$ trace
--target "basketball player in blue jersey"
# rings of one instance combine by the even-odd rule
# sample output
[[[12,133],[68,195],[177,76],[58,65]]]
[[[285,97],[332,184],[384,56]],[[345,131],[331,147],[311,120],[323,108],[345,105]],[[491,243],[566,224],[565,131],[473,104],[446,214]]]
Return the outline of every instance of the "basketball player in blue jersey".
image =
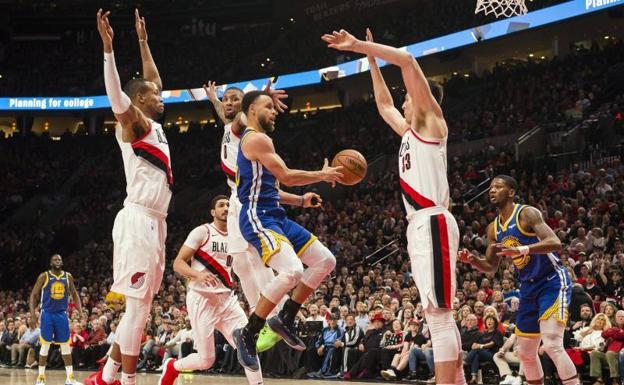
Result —
[[[284,209],[279,203],[284,194],[279,188],[280,183],[289,186],[301,186],[321,182],[336,183],[342,176],[340,167],[329,167],[326,159],[321,171],[307,171],[290,169],[276,152],[271,139],[267,134],[273,131],[276,113],[274,102],[267,92],[253,91],[243,96],[242,109],[247,119],[247,127],[241,138],[237,162],[237,192],[241,205],[239,224],[242,235],[253,247],[252,249],[263,262],[279,274],[262,289],[257,305],[246,326],[232,332],[237,346],[238,359],[241,365],[251,370],[259,370],[256,348],[258,334],[266,322],[271,329],[282,337],[288,345],[298,350],[305,350],[305,345],[297,336],[293,328],[295,317],[301,305],[335,267],[335,257],[316,237],[296,223],[288,219]],[[290,289],[294,289],[291,296],[277,315],[266,319]],[[302,206],[310,205],[302,201]],[[308,266],[304,271],[303,263]],[[289,199],[282,199],[287,204]]]
[[[576,368],[563,347],[563,337],[568,316],[568,307],[570,302],[572,285],[570,277],[556,253],[562,248],[561,242],[550,227],[545,223],[539,210],[531,206],[514,203],[518,185],[515,179],[506,175],[499,175],[492,180],[489,193],[490,202],[498,207],[499,215],[487,228],[488,244],[485,256],[477,256],[465,250],[459,253],[459,259],[484,272],[496,272],[503,257],[510,257],[521,281],[520,292],[520,306],[518,310],[515,333],[518,337],[518,353],[528,384],[543,384],[543,372],[538,355],[538,349],[541,341],[544,349],[557,367],[559,377],[563,385],[580,385]]]
[[[82,308],[80,299],[74,285],[74,281],[71,274],[62,270],[63,263],[60,255],[56,254],[50,258],[50,270],[44,272],[39,275],[31,293],[29,303],[33,325],[37,324],[36,314],[37,298],[41,298],[40,325],[40,340],[41,346],[39,355],[39,372],[36,383],[38,385],[46,385],[45,369],[50,345],[54,343],[59,344],[66,371],[66,385],[74,385],[79,384],[74,377],[72,362],[71,349],[69,345],[70,335],[70,328],[67,310],[70,295],[80,315],[82,316]]]

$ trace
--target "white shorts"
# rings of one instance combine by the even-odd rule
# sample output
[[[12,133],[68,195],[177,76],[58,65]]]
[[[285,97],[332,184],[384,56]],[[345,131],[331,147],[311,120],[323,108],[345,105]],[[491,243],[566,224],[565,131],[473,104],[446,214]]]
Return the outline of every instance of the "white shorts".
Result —
[[[236,346],[232,336],[233,331],[238,328],[244,327],[248,322],[247,318],[236,297],[232,292],[206,295],[203,295],[193,290],[189,290],[187,294],[186,301],[189,317],[191,323],[195,349],[202,358],[209,357],[214,357],[214,351],[215,347],[214,338],[214,331],[215,329],[221,332],[231,346]]]
[[[453,215],[445,208],[439,206],[420,210],[410,218],[407,229],[408,251],[410,258],[413,278],[419,291],[422,304],[425,309],[430,305],[439,308],[451,309],[457,286],[455,269],[459,242],[459,230]]]
[[[114,282],[110,290],[130,297],[140,299],[153,296],[159,289],[163,276],[165,265],[165,243],[167,228],[165,217],[148,209],[133,205],[127,205],[116,215],[112,233],[114,246],[113,255],[113,274]]]
[[[228,241],[228,251],[232,254],[245,252],[248,247],[248,243],[244,238],[239,227],[239,218],[241,207],[242,206],[236,194],[236,190],[232,189],[231,195],[229,201],[229,206],[227,219]]]

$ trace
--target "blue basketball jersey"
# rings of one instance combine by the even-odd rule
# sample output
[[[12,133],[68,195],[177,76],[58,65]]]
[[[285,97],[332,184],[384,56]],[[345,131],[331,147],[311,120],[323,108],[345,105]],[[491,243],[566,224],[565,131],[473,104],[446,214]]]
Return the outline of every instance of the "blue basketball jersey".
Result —
[[[46,270],[46,281],[42,289],[41,298],[41,309],[48,312],[57,312],[66,311],[69,303],[69,286],[67,273],[63,271],[59,276],[57,276]]]
[[[523,255],[513,258],[512,262],[519,274],[519,277],[522,282],[535,281],[560,270],[562,266],[560,259],[556,253],[548,253],[546,254],[535,254]],[[539,242],[539,238],[533,233],[529,232],[522,228],[518,219],[521,211],[526,205],[515,204],[514,209],[511,215],[505,223],[501,223],[500,215],[495,218],[496,242],[502,244],[506,247],[515,247],[533,244]]]
[[[242,133],[237,158],[237,169],[236,176],[237,192],[238,198],[242,205],[247,205],[255,207],[279,207],[279,183],[275,177],[269,170],[264,167],[260,161],[251,161],[246,158],[240,148],[244,141],[249,135],[258,134],[256,130],[248,128]]]

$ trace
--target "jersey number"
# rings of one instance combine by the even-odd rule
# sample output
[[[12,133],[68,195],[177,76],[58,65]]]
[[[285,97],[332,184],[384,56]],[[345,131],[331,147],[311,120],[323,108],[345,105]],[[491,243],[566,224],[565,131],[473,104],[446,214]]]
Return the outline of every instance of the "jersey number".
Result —
[[[233,262],[233,259],[231,255],[228,255],[227,258],[226,265],[227,267],[231,267]]]
[[[408,153],[407,153],[403,156],[402,161],[402,172],[405,172],[411,168],[410,154]]]
[[[223,145],[223,158],[226,159],[227,159],[227,149],[226,145]]]

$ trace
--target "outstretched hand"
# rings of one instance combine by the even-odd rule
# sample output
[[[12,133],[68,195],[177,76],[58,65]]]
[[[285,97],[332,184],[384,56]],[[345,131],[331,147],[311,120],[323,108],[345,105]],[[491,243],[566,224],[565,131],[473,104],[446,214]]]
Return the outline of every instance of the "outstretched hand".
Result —
[[[356,45],[359,40],[345,30],[341,28],[340,32],[334,31],[330,34],[325,34],[320,38],[327,43],[329,48],[333,48],[342,51],[353,51]]]
[[[108,53],[112,53],[112,44],[114,36],[113,30],[109,22],[108,17],[110,15],[110,11],[102,12],[104,11],[100,8],[96,14],[97,24],[98,31],[102,40],[103,44],[104,52]]]
[[[321,171],[323,175],[323,181],[330,183],[334,188],[336,183],[340,181],[344,176],[342,172],[345,168],[343,166],[333,167],[329,166],[328,159],[325,157],[323,167]]]
[[[458,251],[457,257],[458,261],[463,262],[461,263],[471,264],[476,258],[476,256],[469,251],[469,250],[465,248],[463,249]]]
[[[141,17],[138,9],[135,9],[135,27],[139,42],[140,41],[147,41],[148,37],[147,36],[146,26],[144,17]]]
[[[285,90],[275,89],[271,88],[273,80],[269,79],[264,89],[273,100],[276,110],[281,113],[285,112],[288,107],[282,100],[288,98]]]
[[[208,100],[213,101],[217,100],[218,99],[216,82],[212,81],[208,81],[208,83],[207,84],[203,84],[203,88],[206,93]]]

